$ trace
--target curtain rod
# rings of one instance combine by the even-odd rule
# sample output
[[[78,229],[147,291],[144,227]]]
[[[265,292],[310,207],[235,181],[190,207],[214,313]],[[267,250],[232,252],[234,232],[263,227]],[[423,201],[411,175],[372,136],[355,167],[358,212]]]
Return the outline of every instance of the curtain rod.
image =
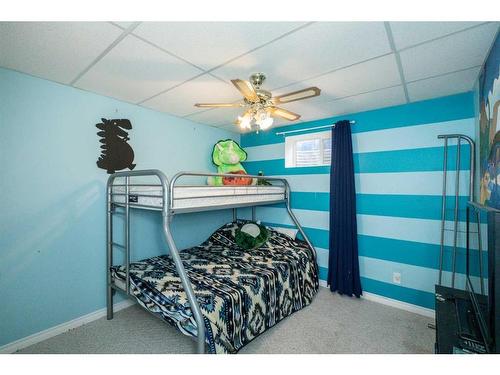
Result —
[[[331,128],[335,126],[335,124],[330,124],[332,125],[327,125],[314,127],[302,129],[279,132],[274,133],[277,135],[283,135],[300,132],[304,132],[306,131],[320,129],[327,128]],[[350,121],[349,120],[350,124],[354,124],[357,122],[353,121]]]

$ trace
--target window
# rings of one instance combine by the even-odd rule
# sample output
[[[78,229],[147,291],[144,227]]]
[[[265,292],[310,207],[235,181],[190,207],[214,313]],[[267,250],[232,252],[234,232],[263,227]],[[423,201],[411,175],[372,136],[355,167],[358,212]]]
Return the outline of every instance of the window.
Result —
[[[298,167],[304,167],[330,165],[331,161],[331,131],[326,131],[324,132],[312,133],[286,137],[285,142],[285,168]]]

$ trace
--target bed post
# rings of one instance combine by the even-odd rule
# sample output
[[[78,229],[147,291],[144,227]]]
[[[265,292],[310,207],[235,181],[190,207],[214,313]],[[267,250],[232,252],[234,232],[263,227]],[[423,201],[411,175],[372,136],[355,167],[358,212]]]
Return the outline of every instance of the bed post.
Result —
[[[164,213],[163,219],[165,236],[170,250],[170,254],[173,259],[180,278],[185,291],[197,325],[197,336],[196,340],[197,344],[197,354],[205,354],[205,325],[202,313],[192,287],[185,270],[177,248],[174,242],[169,225],[169,215]]]
[[[198,354],[205,354],[205,325],[203,315],[195,295],[190,281],[187,275],[181,258],[170,229],[170,224],[174,215],[172,208],[173,197],[173,188],[176,178],[173,179],[170,186],[166,177],[164,174],[158,171],[157,174],[163,186],[163,208],[162,213],[164,234],[173,260],[180,278],[197,325],[197,339],[196,337],[197,346],[196,350]]]
[[[107,319],[109,320],[113,319],[113,298],[112,279],[111,274],[112,258],[112,240],[113,242],[112,233],[112,214],[111,191],[114,178],[111,176],[108,180],[107,187],[106,206],[107,212],[106,235],[107,260],[106,263],[106,276],[107,282],[106,286],[107,290]]]
[[[290,187],[288,182],[285,178],[282,181],[285,187],[285,202],[287,211],[290,217],[298,229],[308,246],[311,250],[316,258],[316,251],[314,247],[305,233],[302,227],[297,219],[291,209],[290,202]]]

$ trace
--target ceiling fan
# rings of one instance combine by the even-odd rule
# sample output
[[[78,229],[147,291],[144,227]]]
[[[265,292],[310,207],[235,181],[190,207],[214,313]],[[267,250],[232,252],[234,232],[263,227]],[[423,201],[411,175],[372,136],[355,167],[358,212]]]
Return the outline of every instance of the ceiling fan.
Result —
[[[245,130],[265,130],[272,126],[273,122],[273,117],[279,117],[291,121],[299,120],[300,115],[277,106],[277,105],[310,98],[320,95],[321,90],[316,87],[311,87],[281,95],[272,97],[271,92],[261,89],[261,87],[266,78],[265,73],[255,73],[250,76],[250,81],[238,79],[230,80],[233,84],[243,95],[243,100],[235,103],[196,103],[195,106],[202,108],[212,108],[243,107],[245,110],[241,117],[240,115],[235,123]]]

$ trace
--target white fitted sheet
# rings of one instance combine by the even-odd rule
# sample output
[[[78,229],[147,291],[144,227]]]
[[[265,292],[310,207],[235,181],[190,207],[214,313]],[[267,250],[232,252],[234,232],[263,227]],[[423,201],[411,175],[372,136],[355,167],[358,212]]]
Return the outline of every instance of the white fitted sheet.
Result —
[[[265,186],[253,185],[251,186],[178,186],[174,187],[174,196],[173,209],[194,209],[198,207],[211,207],[227,205],[247,204],[277,201],[285,199],[285,190],[283,186]],[[135,204],[162,208],[161,186],[129,186],[129,195],[132,199],[136,195],[137,200]],[[114,203],[125,203],[125,195],[113,195],[112,199]],[[111,189],[113,193],[125,193],[125,186],[115,186]],[[147,197],[141,196],[139,194],[156,195],[159,197]]]

